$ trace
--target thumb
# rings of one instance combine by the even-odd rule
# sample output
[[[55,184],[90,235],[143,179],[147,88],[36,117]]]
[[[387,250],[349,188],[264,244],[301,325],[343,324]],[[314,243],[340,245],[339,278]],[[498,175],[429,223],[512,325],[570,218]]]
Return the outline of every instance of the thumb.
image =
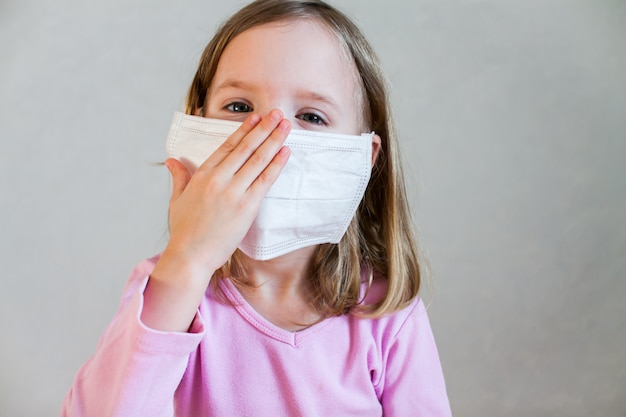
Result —
[[[185,166],[181,162],[173,158],[169,158],[165,161],[165,165],[168,169],[172,177],[173,186],[171,200],[173,201],[177,199],[182,193],[191,179],[191,175]]]

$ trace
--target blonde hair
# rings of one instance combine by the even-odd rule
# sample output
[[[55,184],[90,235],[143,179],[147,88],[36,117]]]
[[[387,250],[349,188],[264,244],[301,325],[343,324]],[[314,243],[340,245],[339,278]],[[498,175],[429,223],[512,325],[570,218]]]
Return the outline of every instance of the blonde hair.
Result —
[[[187,95],[186,110],[187,114],[196,114],[205,104],[207,94],[222,54],[228,43],[240,33],[257,26],[273,22],[312,19],[324,25],[335,34],[354,62],[362,92],[363,122],[368,130],[373,130],[380,136],[382,143],[367,190],[347,231],[339,244],[323,244],[317,248],[309,269],[310,284],[314,294],[313,304],[322,317],[349,313],[370,317],[378,317],[405,307],[417,296],[420,287],[421,273],[417,247],[410,215],[395,131],[392,121],[385,80],[377,57],[362,33],[348,17],[323,1],[273,0],[257,0],[242,8],[221,26],[202,54],[199,66]],[[228,262],[216,272],[212,283],[228,275],[237,285],[245,285],[245,265],[241,255],[237,250]],[[361,292],[362,272],[369,277],[368,286],[372,286],[373,276],[387,279],[387,291],[383,297],[371,304],[364,304]]]

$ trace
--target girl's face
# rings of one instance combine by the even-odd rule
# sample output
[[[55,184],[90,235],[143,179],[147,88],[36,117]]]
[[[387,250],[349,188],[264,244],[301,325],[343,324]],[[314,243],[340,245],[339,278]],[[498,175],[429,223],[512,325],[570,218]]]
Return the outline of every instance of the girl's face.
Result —
[[[213,118],[243,121],[252,111],[263,116],[275,108],[282,111],[285,119],[289,120],[294,128],[348,134],[362,134],[361,94],[354,63],[347,59],[347,54],[331,32],[315,20],[299,20],[287,22],[278,22],[257,26],[238,35],[226,47],[221,57],[205,103],[204,116]]]

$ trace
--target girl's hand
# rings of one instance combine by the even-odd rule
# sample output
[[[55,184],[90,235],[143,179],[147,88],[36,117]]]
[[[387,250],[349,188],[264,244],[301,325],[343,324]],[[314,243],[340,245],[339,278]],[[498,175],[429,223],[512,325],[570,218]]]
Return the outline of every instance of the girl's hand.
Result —
[[[263,119],[254,113],[204,162],[192,177],[180,161],[169,159],[165,162],[173,177],[173,189],[170,204],[170,239],[151,276],[144,294],[145,299],[142,319],[146,325],[162,330],[187,330],[213,273],[228,260],[249,229],[257,214],[262,200],[278,177],[289,157],[289,151],[283,144],[290,130],[290,124],[278,110],[273,110]]]
[[[262,120],[259,115],[251,115],[198,169],[191,178],[180,161],[169,159],[166,163],[173,176],[173,190],[170,206],[170,240],[166,250],[169,254],[174,253],[213,272],[227,261],[247,232],[258,212],[261,201],[277,178],[288,158],[288,148],[281,148],[290,130],[289,121],[283,120],[280,111],[275,110]]]

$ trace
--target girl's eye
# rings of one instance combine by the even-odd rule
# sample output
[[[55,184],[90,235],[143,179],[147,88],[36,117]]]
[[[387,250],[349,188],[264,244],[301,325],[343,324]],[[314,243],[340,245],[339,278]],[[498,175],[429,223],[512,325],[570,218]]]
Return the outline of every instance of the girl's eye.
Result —
[[[232,112],[251,112],[252,110],[251,106],[245,103],[239,102],[234,102],[229,104],[224,108]]]
[[[314,113],[305,113],[296,117],[308,123],[319,125],[326,125],[327,123],[322,117]]]

